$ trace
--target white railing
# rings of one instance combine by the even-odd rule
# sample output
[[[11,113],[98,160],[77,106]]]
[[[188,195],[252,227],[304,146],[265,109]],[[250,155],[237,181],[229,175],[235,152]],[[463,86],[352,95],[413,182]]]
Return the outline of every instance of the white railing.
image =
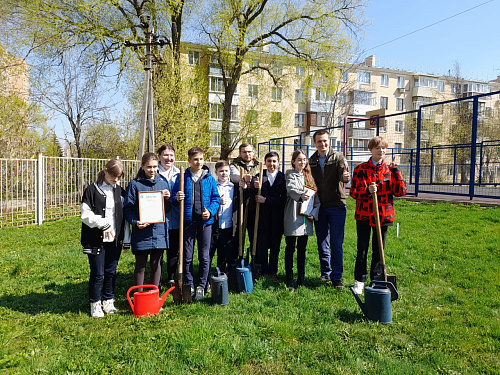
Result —
[[[0,159],[0,227],[18,227],[37,224],[41,225],[44,221],[80,215],[80,207],[81,197],[86,186],[95,181],[99,171],[103,169],[109,159],[71,158],[63,157],[49,157],[39,154],[36,159]],[[136,177],[140,162],[136,160],[122,160],[125,174],[120,184],[126,188],[129,181]],[[175,165],[189,167],[187,162],[179,161]],[[214,163],[207,163],[212,171]]]

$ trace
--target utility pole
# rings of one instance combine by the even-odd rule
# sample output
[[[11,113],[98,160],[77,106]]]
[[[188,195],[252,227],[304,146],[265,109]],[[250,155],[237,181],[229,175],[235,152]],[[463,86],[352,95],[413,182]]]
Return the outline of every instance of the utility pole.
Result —
[[[144,69],[145,71],[143,100],[141,116],[139,150],[138,156],[139,160],[145,152],[146,136],[148,140],[148,152],[155,152],[154,147],[155,149],[154,141],[155,137],[154,114],[153,86],[152,83],[152,58],[151,45],[164,46],[167,42],[162,39],[152,41],[154,32],[151,27],[150,22],[150,16],[147,16],[147,20],[140,25],[145,29],[146,41],[145,43],[132,43],[129,41],[124,41],[124,46],[131,47],[145,46],[145,55],[146,61]]]

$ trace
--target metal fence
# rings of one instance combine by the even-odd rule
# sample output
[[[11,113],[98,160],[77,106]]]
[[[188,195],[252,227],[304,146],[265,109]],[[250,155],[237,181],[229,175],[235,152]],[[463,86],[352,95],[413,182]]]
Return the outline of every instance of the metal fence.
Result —
[[[407,183],[408,194],[418,196],[419,193],[426,193],[468,197],[472,200],[475,197],[500,199],[500,91],[478,95],[466,96],[450,100],[426,104],[415,102],[417,109],[369,119],[363,118],[344,117],[344,126],[325,128],[330,134],[330,145],[337,151],[345,155],[352,171],[355,166],[369,159],[370,153],[367,148],[368,142],[374,135],[380,135],[387,139],[389,145],[386,162],[390,162],[394,156]],[[303,148],[309,157],[316,150],[312,137],[317,128],[298,135],[272,139],[258,145],[259,156],[271,150],[281,154],[281,170],[290,168],[289,160],[294,149]]]
[[[52,220],[70,216],[79,216],[81,199],[84,189],[96,180],[98,172],[102,170],[109,159],[72,158],[62,157],[49,157],[39,154],[36,159],[0,159],[0,227],[19,227],[28,225],[41,224],[47,220]],[[140,162],[136,160],[121,160],[125,171],[120,183],[125,189],[129,183],[137,174]],[[175,161],[178,167],[182,166],[186,168],[190,165],[185,161]],[[213,163],[206,163],[213,170]]]

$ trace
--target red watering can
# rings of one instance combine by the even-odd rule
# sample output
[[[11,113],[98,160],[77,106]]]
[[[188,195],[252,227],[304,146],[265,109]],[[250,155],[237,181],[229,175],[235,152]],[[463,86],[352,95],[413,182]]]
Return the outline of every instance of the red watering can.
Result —
[[[137,317],[151,315],[155,315],[159,313],[162,306],[168,294],[174,290],[176,286],[173,286],[165,292],[161,299],[159,296],[159,290],[157,286],[153,285],[137,285],[131,287],[127,292],[127,299],[136,318]],[[130,292],[135,289],[143,289],[146,288],[153,288],[151,290],[136,292],[133,295],[134,303],[132,303],[130,296]]]

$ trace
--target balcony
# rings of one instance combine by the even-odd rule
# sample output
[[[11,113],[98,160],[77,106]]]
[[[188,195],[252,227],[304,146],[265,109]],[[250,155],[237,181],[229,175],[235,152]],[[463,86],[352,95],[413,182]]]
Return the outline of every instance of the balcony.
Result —
[[[377,129],[371,129],[355,128],[349,127],[348,130],[348,136],[349,138],[362,139],[370,139],[374,137],[375,135],[375,130]]]

